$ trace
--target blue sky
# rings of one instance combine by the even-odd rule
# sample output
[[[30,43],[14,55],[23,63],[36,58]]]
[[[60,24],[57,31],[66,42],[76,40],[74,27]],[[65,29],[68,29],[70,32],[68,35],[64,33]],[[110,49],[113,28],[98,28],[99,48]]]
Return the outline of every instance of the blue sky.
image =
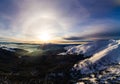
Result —
[[[120,0],[71,0],[0,0],[0,35],[1,41],[3,40],[7,41],[9,40],[14,41],[12,40],[25,41],[39,41],[40,34],[44,32],[49,34],[52,38],[51,40],[60,41],[78,41],[89,40],[108,39],[119,39],[120,37]]]

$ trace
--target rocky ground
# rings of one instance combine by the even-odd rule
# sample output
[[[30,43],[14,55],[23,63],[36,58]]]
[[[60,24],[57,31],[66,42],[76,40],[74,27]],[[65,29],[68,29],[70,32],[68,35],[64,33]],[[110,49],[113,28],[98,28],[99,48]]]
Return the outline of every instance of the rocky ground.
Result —
[[[76,54],[70,55],[55,55],[60,52],[61,52],[65,51],[64,50],[60,48],[60,50],[53,51],[55,52],[49,51],[45,52],[45,54],[41,55],[39,53],[33,52],[31,57],[30,54],[22,54],[26,52],[26,51],[18,49],[17,50],[16,52],[5,50],[7,49],[0,49],[0,84],[120,84],[120,65],[118,64],[111,65],[102,70],[97,70],[94,72],[87,74],[83,74],[78,71],[72,70],[76,63],[77,64],[84,59],[89,58],[82,55],[74,55]],[[89,68],[91,68],[90,66]]]
[[[95,73],[87,74],[88,75],[81,74],[82,75],[84,75],[80,77],[80,74],[78,74],[76,72],[76,77],[75,75],[74,80],[72,80],[74,83],[79,84],[120,84],[120,65],[115,65],[117,64],[110,66],[109,67],[105,69],[100,71],[96,71]]]

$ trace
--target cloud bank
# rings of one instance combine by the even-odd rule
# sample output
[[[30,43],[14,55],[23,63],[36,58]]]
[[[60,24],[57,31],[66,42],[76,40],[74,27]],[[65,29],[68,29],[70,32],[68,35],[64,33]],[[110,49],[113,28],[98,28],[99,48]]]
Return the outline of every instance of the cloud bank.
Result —
[[[18,39],[23,40],[27,40],[25,39],[32,41],[37,40],[39,39],[39,35],[43,32],[49,33],[53,38],[53,40],[80,40],[96,38],[100,39],[101,38],[109,38],[119,37],[119,17],[120,12],[117,10],[120,10],[118,2],[118,0],[112,1],[114,0],[95,0],[91,1],[87,0],[41,0],[22,0],[18,1],[14,0],[3,0],[5,1],[0,1],[0,28],[0,36],[13,37],[13,36]]]

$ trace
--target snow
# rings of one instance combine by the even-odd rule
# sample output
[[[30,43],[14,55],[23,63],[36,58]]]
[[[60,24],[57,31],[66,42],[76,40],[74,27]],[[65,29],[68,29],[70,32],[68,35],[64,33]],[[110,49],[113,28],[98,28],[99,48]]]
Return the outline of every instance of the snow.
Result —
[[[111,63],[112,62],[113,63],[117,63],[115,62],[119,63],[120,59],[120,43],[118,42],[117,42],[114,44],[110,43],[104,50],[102,50],[99,52],[95,54],[94,55],[94,56],[89,59],[93,62],[96,62],[100,59],[105,61],[109,61]],[[107,60],[104,60],[105,59]],[[111,59],[112,59],[112,60],[111,61]]]
[[[94,42],[86,44],[81,46],[82,45],[74,47],[67,51],[71,51],[71,50],[75,52],[72,52],[72,54],[77,52],[78,54],[91,55],[93,55],[89,58],[84,60],[79,62],[79,63],[74,65],[73,70],[79,71],[82,74],[87,74],[92,73],[96,71],[102,70],[108,67],[109,65],[118,64],[120,63],[120,40],[110,40],[106,41],[98,41],[94,43]]]
[[[106,41],[101,41],[91,42],[86,44],[75,46],[71,48],[71,47],[68,49],[67,54],[75,54],[79,55],[80,54],[84,54],[86,56],[90,56],[96,53],[97,52],[98,52],[102,50],[107,46],[109,46],[107,45],[115,40],[109,40],[111,41],[104,40]],[[104,46],[104,47],[103,48],[103,46]]]
[[[15,49],[14,51],[15,48],[11,48],[3,46],[0,46],[0,48],[11,52],[15,52]]]
[[[11,52],[15,52],[16,51],[12,48],[6,48],[8,47],[4,48],[6,47],[2,48],[3,49]]]
[[[63,52],[58,54],[56,55],[67,55],[67,53],[65,52]]]
[[[10,44],[6,45],[8,44],[4,45],[6,44],[2,45],[1,43],[0,48],[11,52],[15,52],[15,49],[18,47],[16,47],[11,44],[10,46]]]
[[[78,78],[78,81],[77,79],[76,84],[79,84],[79,81],[84,83],[85,84],[120,84],[120,65],[112,65],[110,66],[106,69],[105,69],[100,72],[99,71],[95,73],[92,73],[88,75],[84,75],[84,77]]]
[[[73,47],[75,47],[75,45],[71,45],[73,46],[67,46],[63,48],[66,50],[68,50],[72,48]]]

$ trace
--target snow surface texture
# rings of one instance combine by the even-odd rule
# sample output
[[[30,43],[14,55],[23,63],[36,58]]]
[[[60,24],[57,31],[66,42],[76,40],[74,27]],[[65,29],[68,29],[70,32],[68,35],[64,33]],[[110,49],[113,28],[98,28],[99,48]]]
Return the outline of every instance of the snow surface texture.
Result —
[[[101,41],[91,42],[87,44],[80,45],[76,46],[73,47],[68,49],[67,54],[75,54],[79,55],[80,54],[84,54],[86,56],[90,56],[106,48],[108,45],[109,44],[112,42],[113,42],[113,40],[107,41],[106,39],[105,41]]]
[[[2,47],[0,47],[0,48],[11,52],[15,52],[14,48]]]
[[[74,65],[73,70],[79,71],[82,74],[87,74],[100,70],[107,68],[110,65],[115,64],[119,64],[120,62],[120,40],[111,40],[107,41],[99,41],[90,43],[83,45],[77,46],[72,48],[67,51],[68,52],[71,54],[75,54],[73,53],[88,55],[86,56],[93,55],[89,58],[84,60],[79,62],[79,63]]]
[[[111,66],[110,66],[106,69],[102,70],[102,71],[90,74],[86,76],[80,78],[76,81],[77,83],[75,84],[120,84],[120,65],[113,65]]]
[[[72,46],[68,46],[64,47],[64,50],[68,50],[76,46],[73,45]],[[69,53],[65,52],[63,52],[58,54],[56,55],[67,55]]]

